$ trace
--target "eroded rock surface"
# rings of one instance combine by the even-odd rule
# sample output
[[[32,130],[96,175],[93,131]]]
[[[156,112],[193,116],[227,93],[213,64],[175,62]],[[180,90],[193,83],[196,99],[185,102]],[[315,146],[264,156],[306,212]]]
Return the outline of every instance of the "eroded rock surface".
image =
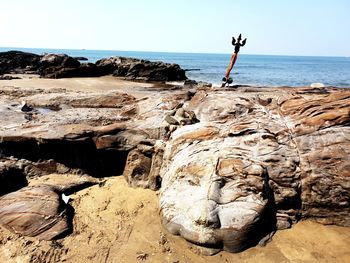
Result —
[[[101,183],[97,179],[87,176],[54,174],[50,174],[31,181],[31,185],[21,188],[20,190],[9,193],[0,197],[0,224],[5,227],[14,232],[21,235],[33,237],[44,240],[50,240],[63,237],[72,231],[72,221],[74,213],[74,209],[68,203],[68,198],[61,195],[66,194],[70,194],[86,187]]]
[[[222,249],[235,252],[268,240],[276,229],[288,228],[299,220],[305,218],[313,218],[323,223],[331,223],[346,226],[350,224],[350,187],[349,156],[350,130],[349,126],[350,94],[348,90],[326,88],[318,89],[296,88],[263,88],[241,87],[231,90],[208,88],[190,90],[186,87],[173,89],[145,89],[147,96],[138,99],[131,95],[114,91],[104,92],[78,92],[54,89],[45,90],[2,87],[0,91],[2,122],[0,133],[1,182],[11,182],[10,191],[15,191],[26,185],[26,180],[45,176],[51,173],[61,175],[65,173],[87,174],[99,177],[123,174],[130,186],[148,188],[155,190],[160,188],[160,211],[163,224],[171,233],[180,235],[189,241],[208,249],[207,253],[214,253]],[[29,110],[24,113],[21,109],[24,100]],[[2,194],[9,193],[1,187]]]
[[[35,237],[46,240],[50,240],[63,235],[71,229],[71,219],[68,218],[66,205],[63,201],[59,192],[53,186],[41,185],[40,186],[26,187],[14,192],[5,195],[0,198],[0,222],[2,226],[4,226],[14,232],[21,235]]]
[[[327,223],[350,225],[350,206],[349,202],[350,186],[349,167],[350,139],[350,91],[330,90],[315,95],[315,91],[282,89],[266,90],[239,89],[235,92],[223,91],[199,91],[184,108],[194,111],[200,123],[179,128],[172,134],[165,151],[162,169],[162,185],[160,199],[160,207],[164,225],[170,232],[177,234],[194,243],[207,247],[237,252],[256,243],[262,238],[277,228],[281,229],[286,228],[302,218],[309,217],[315,218]]]

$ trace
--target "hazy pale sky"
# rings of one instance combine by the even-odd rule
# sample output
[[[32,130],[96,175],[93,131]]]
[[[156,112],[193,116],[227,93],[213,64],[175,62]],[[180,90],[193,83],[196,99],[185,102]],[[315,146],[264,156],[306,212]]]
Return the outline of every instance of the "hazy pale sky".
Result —
[[[229,53],[233,51],[231,44],[231,36],[241,33],[248,38],[247,44],[240,52],[248,54],[305,55],[340,56],[350,56],[350,0],[185,0],[60,0],[0,0],[0,47],[24,47],[78,49],[98,49],[144,51],[194,52]]]

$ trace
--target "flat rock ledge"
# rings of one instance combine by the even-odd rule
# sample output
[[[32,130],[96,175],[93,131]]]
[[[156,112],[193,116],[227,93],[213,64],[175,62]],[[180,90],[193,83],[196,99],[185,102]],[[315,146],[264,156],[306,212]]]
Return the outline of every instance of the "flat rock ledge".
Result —
[[[238,87],[234,89],[223,89],[191,85],[171,90],[148,90],[151,95],[142,99],[137,99],[131,95],[117,92],[75,92],[63,90],[44,90],[4,87],[0,89],[1,112],[3,119],[0,131],[0,191],[0,213],[14,214],[13,207],[8,200],[15,198],[16,204],[23,205],[23,193],[43,191],[55,201],[40,225],[50,226],[44,219],[55,218],[52,231],[60,224],[62,232],[69,233],[66,228],[70,221],[61,221],[66,213],[59,205],[61,201],[57,196],[63,191],[51,186],[26,186],[31,179],[49,175],[53,173],[100,177],[123,174],[130,186],[148,188],[159,191],[160,216],[164,226],[172,234],[179,235],[200,247],[203,253],[212,254],[222,250],[238,252],[252,246],[266,243],[276,230],[288,228],[302,219],[310,218],[324,224],[350,225],[350,90],[333,88],[276,88]],[[58,237],[46,228],[40,233],[32,226],[21,232],[24,222],[33,222],[34,218],[24,220],[18,212],[18,220],[1,220],[2,225],[23,235],[44,237],[48,239]],[[32,206],[33,217],[41,205]],[[26,109],[20,102],[25,101]]]

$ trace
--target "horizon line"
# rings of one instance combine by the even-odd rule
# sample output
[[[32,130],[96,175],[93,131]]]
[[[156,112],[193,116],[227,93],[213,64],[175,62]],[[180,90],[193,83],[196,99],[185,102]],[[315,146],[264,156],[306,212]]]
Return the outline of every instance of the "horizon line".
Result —
[[[27,47],[4,47],[0,46],[0,49],[43,49],[60,50],[64,50],[85,51],[105,51],[126,52],[139,52],[160,53],[167,53],[188,54],[199,54],[226,55],[230,55],[234,52],[231,53],[217,52],[203,52],[173,51],[156,51],[134,50],[126,50],[104,49],[90,49],[80,48],[82,49],[76,48],[57,48]],[[263,56],[280,56],[301,57],[336,57],[349,58],[350,56],[350,55],[346,56],[347,55],[301,55],[295,54],[291,55],[281,54],[267,54],[247,53],[239,53],[242,55]]]

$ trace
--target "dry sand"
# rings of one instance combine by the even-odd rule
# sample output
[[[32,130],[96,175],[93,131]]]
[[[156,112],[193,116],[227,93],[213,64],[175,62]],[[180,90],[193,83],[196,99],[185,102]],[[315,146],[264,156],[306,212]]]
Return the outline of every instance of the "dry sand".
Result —
[[[22,79],[4,80],[0,80],[0,87],[4,87],[7,86],[23,88],[58,89],[63,89],[75,91],[104,91],[117,90],[122,92],[126,92],[138,98],[143,97],[149,95],[151,91],[147,89],[155,87],[155,84],[150,83],[134,82],[125,80],[111,76],[96,77],[78,78],[50,79],[39,78],[39,75],[28,75],[14,74],[10,76],[20,77]]]

